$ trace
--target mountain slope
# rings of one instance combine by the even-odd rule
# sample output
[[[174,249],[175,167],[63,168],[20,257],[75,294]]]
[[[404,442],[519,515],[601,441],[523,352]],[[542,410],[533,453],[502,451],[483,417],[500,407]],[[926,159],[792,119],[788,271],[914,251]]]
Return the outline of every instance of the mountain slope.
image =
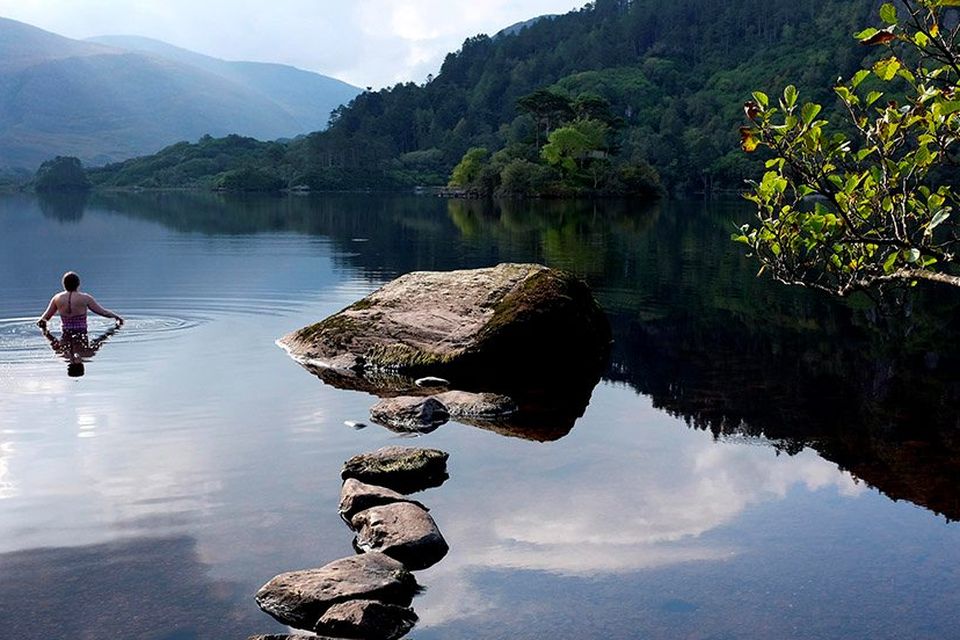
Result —
[[[333,78],[286,65],[260,62],[228,61],[204,55],[157,40],[138,36],[108,35],[88,39],[87,42],[96,43],[155,56],[201,69],[267,96],[286,110],[297,122],[301,132],[318,131],[326,128],[331,111],[353,99],[361,91],[357,87]]]
[[[152,152],[180,140],[237,133],[268,139],[290,137],[316,129],[313,120],[306,126],[303,112],[295,114],[249,83],[239,82],[194,65],[101,44],[67,39],[19,22],[0,18],[0,168],[33,167],[55,155],[75,155],[88,164],[102,164]],[[330,110],[318,104],[318,108],[324,120]],[[277,87],[282,87],[284,80],[277,80]]]

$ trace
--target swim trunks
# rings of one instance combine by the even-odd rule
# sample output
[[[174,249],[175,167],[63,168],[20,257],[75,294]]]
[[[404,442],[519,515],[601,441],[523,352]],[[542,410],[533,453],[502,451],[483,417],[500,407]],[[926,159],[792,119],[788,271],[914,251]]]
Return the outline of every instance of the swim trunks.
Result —
[[[86,314],[67,317],[61,317],[62,327],[63,331],[75,333],[83,333],[87,332],[87,319]]]

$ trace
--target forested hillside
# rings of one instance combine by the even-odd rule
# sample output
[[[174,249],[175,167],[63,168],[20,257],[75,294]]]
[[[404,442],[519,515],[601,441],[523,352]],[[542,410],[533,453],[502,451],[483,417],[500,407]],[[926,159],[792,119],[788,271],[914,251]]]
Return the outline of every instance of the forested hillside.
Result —
[[[333,112],[330,129],[275,149],[256,166],[294,187],[337,188],[415,184],[443,184],[468,149],[481,146],[492,152],[517,144],[530,145],[551,127],[517,105],[519,100],[539,89],[550,89],[571,99],[598,97],[608,103],[616,125],[610,147],[626,162],[651,164],[671,191],[696,191],[739,186],[743,177],[756,174],[750,159],[739,152],[737,132],[743,102],[756,88],[775,93],[790,81],[807,95],[834,105],[830,88],[838,76],[850,76],[869,52],[855,43],[852,34],[875,21],[876,3],[871,0],[743,0],[721,4],[710,0],[598,0],[573,13],[535,22],[513,33],[469,38],[460,51],[448,55],[437,75],[422,86],[411,83],[361,94],[349,105]],[[100,172],[95,182],[121,186],[152,178],[154,186],[175,186],[127,166]],[[219,156],[219,172],[242,168],[232,157]],[[195,174],[193,184],[210,183],[214,174]],[[188,146],[180,149],[186,160],[201,151]]]

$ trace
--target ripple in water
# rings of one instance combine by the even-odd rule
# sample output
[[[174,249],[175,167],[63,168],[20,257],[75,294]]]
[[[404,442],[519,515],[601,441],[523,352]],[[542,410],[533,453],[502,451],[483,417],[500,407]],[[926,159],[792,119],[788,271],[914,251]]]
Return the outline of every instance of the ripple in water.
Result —
[[[115,296],[123,301],[116,308],[125,317],[125,325],[110,338],[110,344],[133,343],[139,344],[171,339],[195,327],[224,318],[250,315],[265,316],[280,316],[297,312],[303,305],[303,299],[259,293],[242,297],[192,297],[188,296],[139,299],[126,296]],[[53,355],[50,346],[36,326],[36,317],[0,318],[0,363],[10,365],[19,363],[40,361]],[[115,325],[113,321],[89,313],[88,318],[89,338],[94,339]],[[60,320],[56,317],[50,321],[50,330],[57,338],[60,334]]]
[[[48,358],[52,353],[50,346],[36,325],[36,318],[0,318],[0,361],[11,364],[35,361]],[[171,339],[179,333],[193,328],[205,322],[206,318],[191,318],[157,315],[140,315],[136,313],[125,316],[125,325],[109,339],[113,344],[131,342],[140,343]],[[87,319],[90,338],[95,338],[114,326],[113,321],[92,316]],[[59,337],[60,332],[59,321],[55,318],[50,323],[50,332]]]

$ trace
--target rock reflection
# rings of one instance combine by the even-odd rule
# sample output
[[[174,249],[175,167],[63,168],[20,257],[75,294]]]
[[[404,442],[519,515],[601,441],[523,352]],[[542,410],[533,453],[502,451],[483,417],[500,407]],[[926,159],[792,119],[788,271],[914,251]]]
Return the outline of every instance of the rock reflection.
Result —
[[[4,638],[47,640],[54,638],[134,638],[150,640],[245,638],[256,621],[252,609],[243,605],[246,589],[235,584],[211,579],[191,537],[141,539],[89,546],[26,550],[0,555],[0,626]]]
[[[506,375],[496,380],[474,380],[452,377],[451,386],[458,389],[480,393],[486,392],[506,395],[517,403],[518,411],[508,416],[496,419],[456,418],[457,422],[498,433],[505,436],[543,442],[559,440],[570,432],[589,404],[593,391],[601,379],[601,370],[591,372],[561,371],[530,373],[517,377]],[[300,361],[303,368],[326,384],[338,389],[366,392],[372,396],[382,398],[405,396],[432,396],[436,391],[419,387],[413,377],[381,372],[350,372]],[[547,373],[559,373],[560,377]]]

